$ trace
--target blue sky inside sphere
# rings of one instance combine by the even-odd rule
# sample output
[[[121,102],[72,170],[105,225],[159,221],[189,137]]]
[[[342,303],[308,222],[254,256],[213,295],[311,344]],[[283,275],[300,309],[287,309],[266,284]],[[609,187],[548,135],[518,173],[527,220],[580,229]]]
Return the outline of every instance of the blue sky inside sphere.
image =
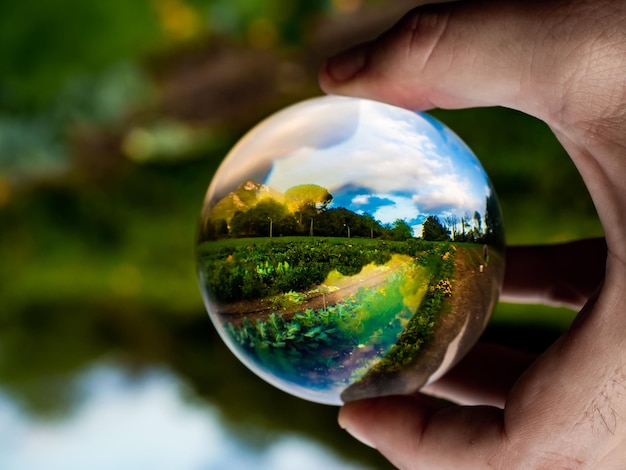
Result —
[[[334,198],[329,208],[343,207],[358,213],[368,213],[385,225],[400,219],[412,227],[414,236],[420,236],[423,221],[430,215],[441,217],[473,217],[476,211],[484,217],[486,199],[491,193],[492,187],[481,165],[468,147],[447,127],[430,116],[373,101],[351,98],[328,96],[299,103],[273,115],[248,133],[230,153],[216,176],[219,185],[212,190],[218,199],[246,180],[253,179],[283,193],[291,187],[302,184],[315,184],[326,188]]]

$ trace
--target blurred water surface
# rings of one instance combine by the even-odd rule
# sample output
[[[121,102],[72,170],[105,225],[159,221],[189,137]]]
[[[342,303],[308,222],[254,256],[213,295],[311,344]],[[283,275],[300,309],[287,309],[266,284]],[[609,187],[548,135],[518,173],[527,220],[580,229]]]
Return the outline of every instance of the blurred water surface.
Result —
[[[122,372],[123,367],[109,365],[96,365],[79,376],[81,398],[70,415],[62,419],[44,420],[19,412],[14,401],[5,395],[0,396],[0,467],[10,469],[67,469],[71,468],[112,469],[216,469],[250,469],[287,470],[296,467],[304,470],[320,468],[350,470],[371,468],[340,457],[331,449],[305,436],[289,433],[268,433],[261,428],[237,428],[223,421],[218,408],[209,402],[195,398],[177,376],[164,369],[145,370],[139,377],[129,377]]]

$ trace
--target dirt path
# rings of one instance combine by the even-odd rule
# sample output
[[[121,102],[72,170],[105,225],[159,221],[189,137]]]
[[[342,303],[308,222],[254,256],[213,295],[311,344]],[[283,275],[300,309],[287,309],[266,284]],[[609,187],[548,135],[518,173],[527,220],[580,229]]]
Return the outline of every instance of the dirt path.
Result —
[[[455,269],[455,284],[453,288],[453,294],[448,305],[449,311],[441,317],[437,325],[432,343],[425,352],[425,357],[429,358],[422,367],[425,373],[431,376],[439,377],[443,371],[458,361],[472,347],[483,331],[494,305],[498,293],[499,281],[503,275],[504,265],[500,254],[492,252],[489,264],[483,259],[482,247],[473,247],[458,248]]]
[[[440,331],[442,337],[447,341],[456,336],[465,327],[464,337],[458,345],[458,352],[464,352],[482,332],[488,320],[488,314],[492,309],[494,300],[497,294],[498,284],[497,280],[503,275],[504,266],[498,254],[492,252],[490,264],[484,262],[481,247],[470,247],[458,249],[455,271],[455,278],[454,293],[450,300],[449,306],[450,310],[441,320],[441,328],[449,331]],[[481,272],[480,265],[484,266]]]
[[[383,265],[366,265],[358,275],[341,277],[330,285],[324,285],[314,286],[305,293],[306,297],[303,301],[290,308],[277,311],[272,302],[266,299],[252,300],[244,300],[232,303],[215,305],[217,311],[223,319],[236,325],[240,324],[245,317],[249,320],[262,319],[274,311],[281,314],[288,321],[295,313],[304,311],[308,309],[316,310],[324,308],[328,305],[333,305],[357,292],[361,287],[365,288],[376,289],[386,283],[389,276],[403,267],[408,262],[398,255],[394,255],[391,261]]]
[[[458,246],[455,256],[455,270],[452,294],[447,303],[447,310],[437,321],[432,339],[424,346],[417,362],[401,371],[370,376],[348,387],[342,394],[342,400],[349,401],[379,395],[412,393],[420,388],[445,365],[453,363],[469,349],[482,331],[488,318],[487,314],[491,309],[494,298],[498,288],[498,280],[503,274],[504,265],[501,256],[495,253],[491,254],[492,261],[486,266],[482,257],[482,246]],[[483,272],[479,269],[483,263]]]

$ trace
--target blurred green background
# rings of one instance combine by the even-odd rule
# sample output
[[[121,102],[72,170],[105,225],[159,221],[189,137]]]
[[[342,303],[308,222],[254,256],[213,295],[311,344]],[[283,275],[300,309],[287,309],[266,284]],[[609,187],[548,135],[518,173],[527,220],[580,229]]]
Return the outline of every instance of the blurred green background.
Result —
[[[399,18],[415,2],[371,0],[93,0],[28,0],[0,3],[0,399],[0,468],[150,468],[391,468],[376,453],[355,442],[336,426],[336,409],[292,398],[262,383],[227,351],[217,336],[202,305],[196,280],[193,254],[197,217],[211,176],[231,146],[252,124],[286,105],[321,93],[315,79],[323,58],[363,39],[374,37]],[[574,167],[545,124],[506,109],[478,109],[432,113],[455,130],[477,154],[498,190],[509,244],[552,243],[603,234],[590,199]],[[512,342],[528,350],[542,350],[568,325],[574,313],[561,309],[500,304],[485,335],[489,341]]]

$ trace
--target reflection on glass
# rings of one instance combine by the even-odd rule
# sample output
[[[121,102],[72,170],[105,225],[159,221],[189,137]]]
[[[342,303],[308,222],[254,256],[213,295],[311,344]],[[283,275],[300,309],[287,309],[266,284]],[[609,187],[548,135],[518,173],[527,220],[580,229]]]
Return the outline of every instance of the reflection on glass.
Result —
[[[219,470],[290,470],[294,468],[309,470],[323,468],[331,470],[368,470],[364,466],[351,463],[337,456],[330,450],[310,440],[294,435],[277,434],[264,445],[253,445],[246,432],[238,428],[236,434],[221,419],[216,409],[204,402],[190,400],[190,393],[173,375],[163,370],[156,370],[131,380],[119,370],[109,367],[97,367],[82,378],[83,401],[68,418],[49,421],[38,420],[21,412],[16,404],[0,391],[0,468],[15,470],[108,470],[112,469],[193,470],[201,468]]]
[[[264,379],[287,392],[316,402],[334,404],[366,397],[411,392],[440,376],[471,347],[482,331],[497,300],[503,273],[503,231],[497,198],[483,168],[465,144],[447,128],[429,116],[370,101],[350,98],[324,97],[303,102],[279,112],[257,126],[236,145],[219,168],[209,188],[202,211],[197,251],[199,279],[208,310],[223,339],[242,361]]]

